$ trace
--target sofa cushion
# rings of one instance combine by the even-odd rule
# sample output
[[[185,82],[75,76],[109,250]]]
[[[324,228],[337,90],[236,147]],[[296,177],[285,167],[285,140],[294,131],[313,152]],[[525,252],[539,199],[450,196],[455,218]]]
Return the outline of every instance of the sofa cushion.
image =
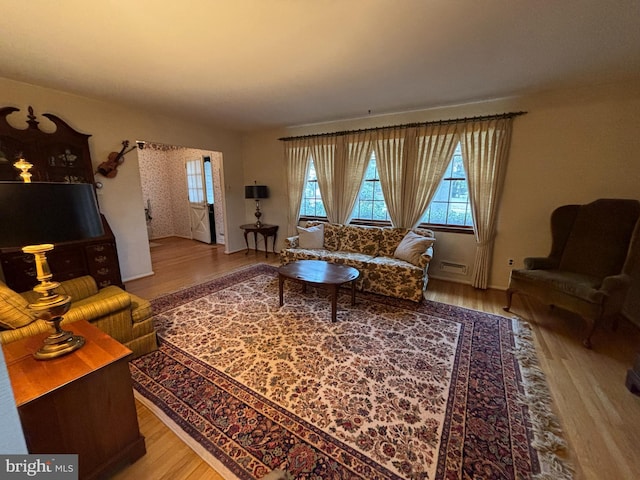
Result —
[[[337,251],[341,249],[341,241],[343,225],[337,224],[326,223],[324,226],[324,248],[331,251]]]
[[[383,228],[381,234],[379,250],[378,255],[382,256],[393,257],[395,251],[398,246],[406,234],[408,230],[404,228],[389,227],[391,228]]]
[[[377,255],[380,243],[381,231],[380,227],[355,226],[345,225],[342,229],[340,248],[341,251],[354,252],[373,256]]]
[[[296,227],[298,232],[299,240],[298,238],[299,248],[310,249],[323,248],[324,244],[324,224],[320,224],[318,225],[306,228],[300,227]]]
[[[394,257],[407,261],[417,266],[420,266],[420,257],[428,248],[432,246],[435,241],[435,238],[427,238],[412,231],[408,231],[394,252]]]
[[[33,322],[36,318],[36,313],[28,308],[28,301],[23,297],[9,288],[4,283],[0,282],[0,328],[7,329],[15,329],[23,327]]]

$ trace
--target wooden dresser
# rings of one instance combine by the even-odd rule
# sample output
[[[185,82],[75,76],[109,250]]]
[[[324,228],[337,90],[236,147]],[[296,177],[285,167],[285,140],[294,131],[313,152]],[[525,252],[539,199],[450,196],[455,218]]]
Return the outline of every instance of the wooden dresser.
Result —
[[[133,462],[146,453],[144,437],[140,433],[127,358],[131,351],[86,321],[78,321],[64,327],[86,338],[86,343],[83,347],[67,355],[47,361],[36,360],[32,355],[41,345],[46,334],[29,337],[3,346],[9,376],[29,453],[38,454],[78,454],[80,479],[103,478],[115,469],[125,464]]]

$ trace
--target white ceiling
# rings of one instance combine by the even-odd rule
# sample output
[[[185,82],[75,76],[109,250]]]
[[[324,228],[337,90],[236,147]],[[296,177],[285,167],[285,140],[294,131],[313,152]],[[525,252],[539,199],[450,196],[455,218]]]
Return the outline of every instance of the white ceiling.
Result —
[[[99,0],[2,0],[0,15],[0,76],[87,96],[166,113],[185,115],[238,130],[246,130],[342,119],[469,102],[565,87],[640,77],[640,0],[325,0]]]

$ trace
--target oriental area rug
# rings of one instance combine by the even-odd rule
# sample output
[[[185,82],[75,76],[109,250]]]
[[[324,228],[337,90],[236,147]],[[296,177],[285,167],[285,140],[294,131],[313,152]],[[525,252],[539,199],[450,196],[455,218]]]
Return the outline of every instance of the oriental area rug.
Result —
[[[130,363],[136,396],[226,478],[247,480],[265,478],[310,479],[571,479],[571,469],[558,453],[564,446],[543,375],[538,368],[530,330],[516,320],[430,301],[420,304],[359,292],[356,305],[351,307],[349,291],[339,292],[338,321],[332,324],[328,291],[286,282],[284,307],[279,307],[277,269],[268,265],[257,265],[191,288],[153,300],[153,306],[161,348]]]

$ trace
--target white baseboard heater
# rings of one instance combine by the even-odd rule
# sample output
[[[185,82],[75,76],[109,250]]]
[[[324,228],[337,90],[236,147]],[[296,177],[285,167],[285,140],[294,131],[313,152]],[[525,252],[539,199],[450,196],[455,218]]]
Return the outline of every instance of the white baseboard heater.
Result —
[[[468,267],[467,265],[449,261],[440,261],[440,271],[450,273],[461,275],[467,275]]]

